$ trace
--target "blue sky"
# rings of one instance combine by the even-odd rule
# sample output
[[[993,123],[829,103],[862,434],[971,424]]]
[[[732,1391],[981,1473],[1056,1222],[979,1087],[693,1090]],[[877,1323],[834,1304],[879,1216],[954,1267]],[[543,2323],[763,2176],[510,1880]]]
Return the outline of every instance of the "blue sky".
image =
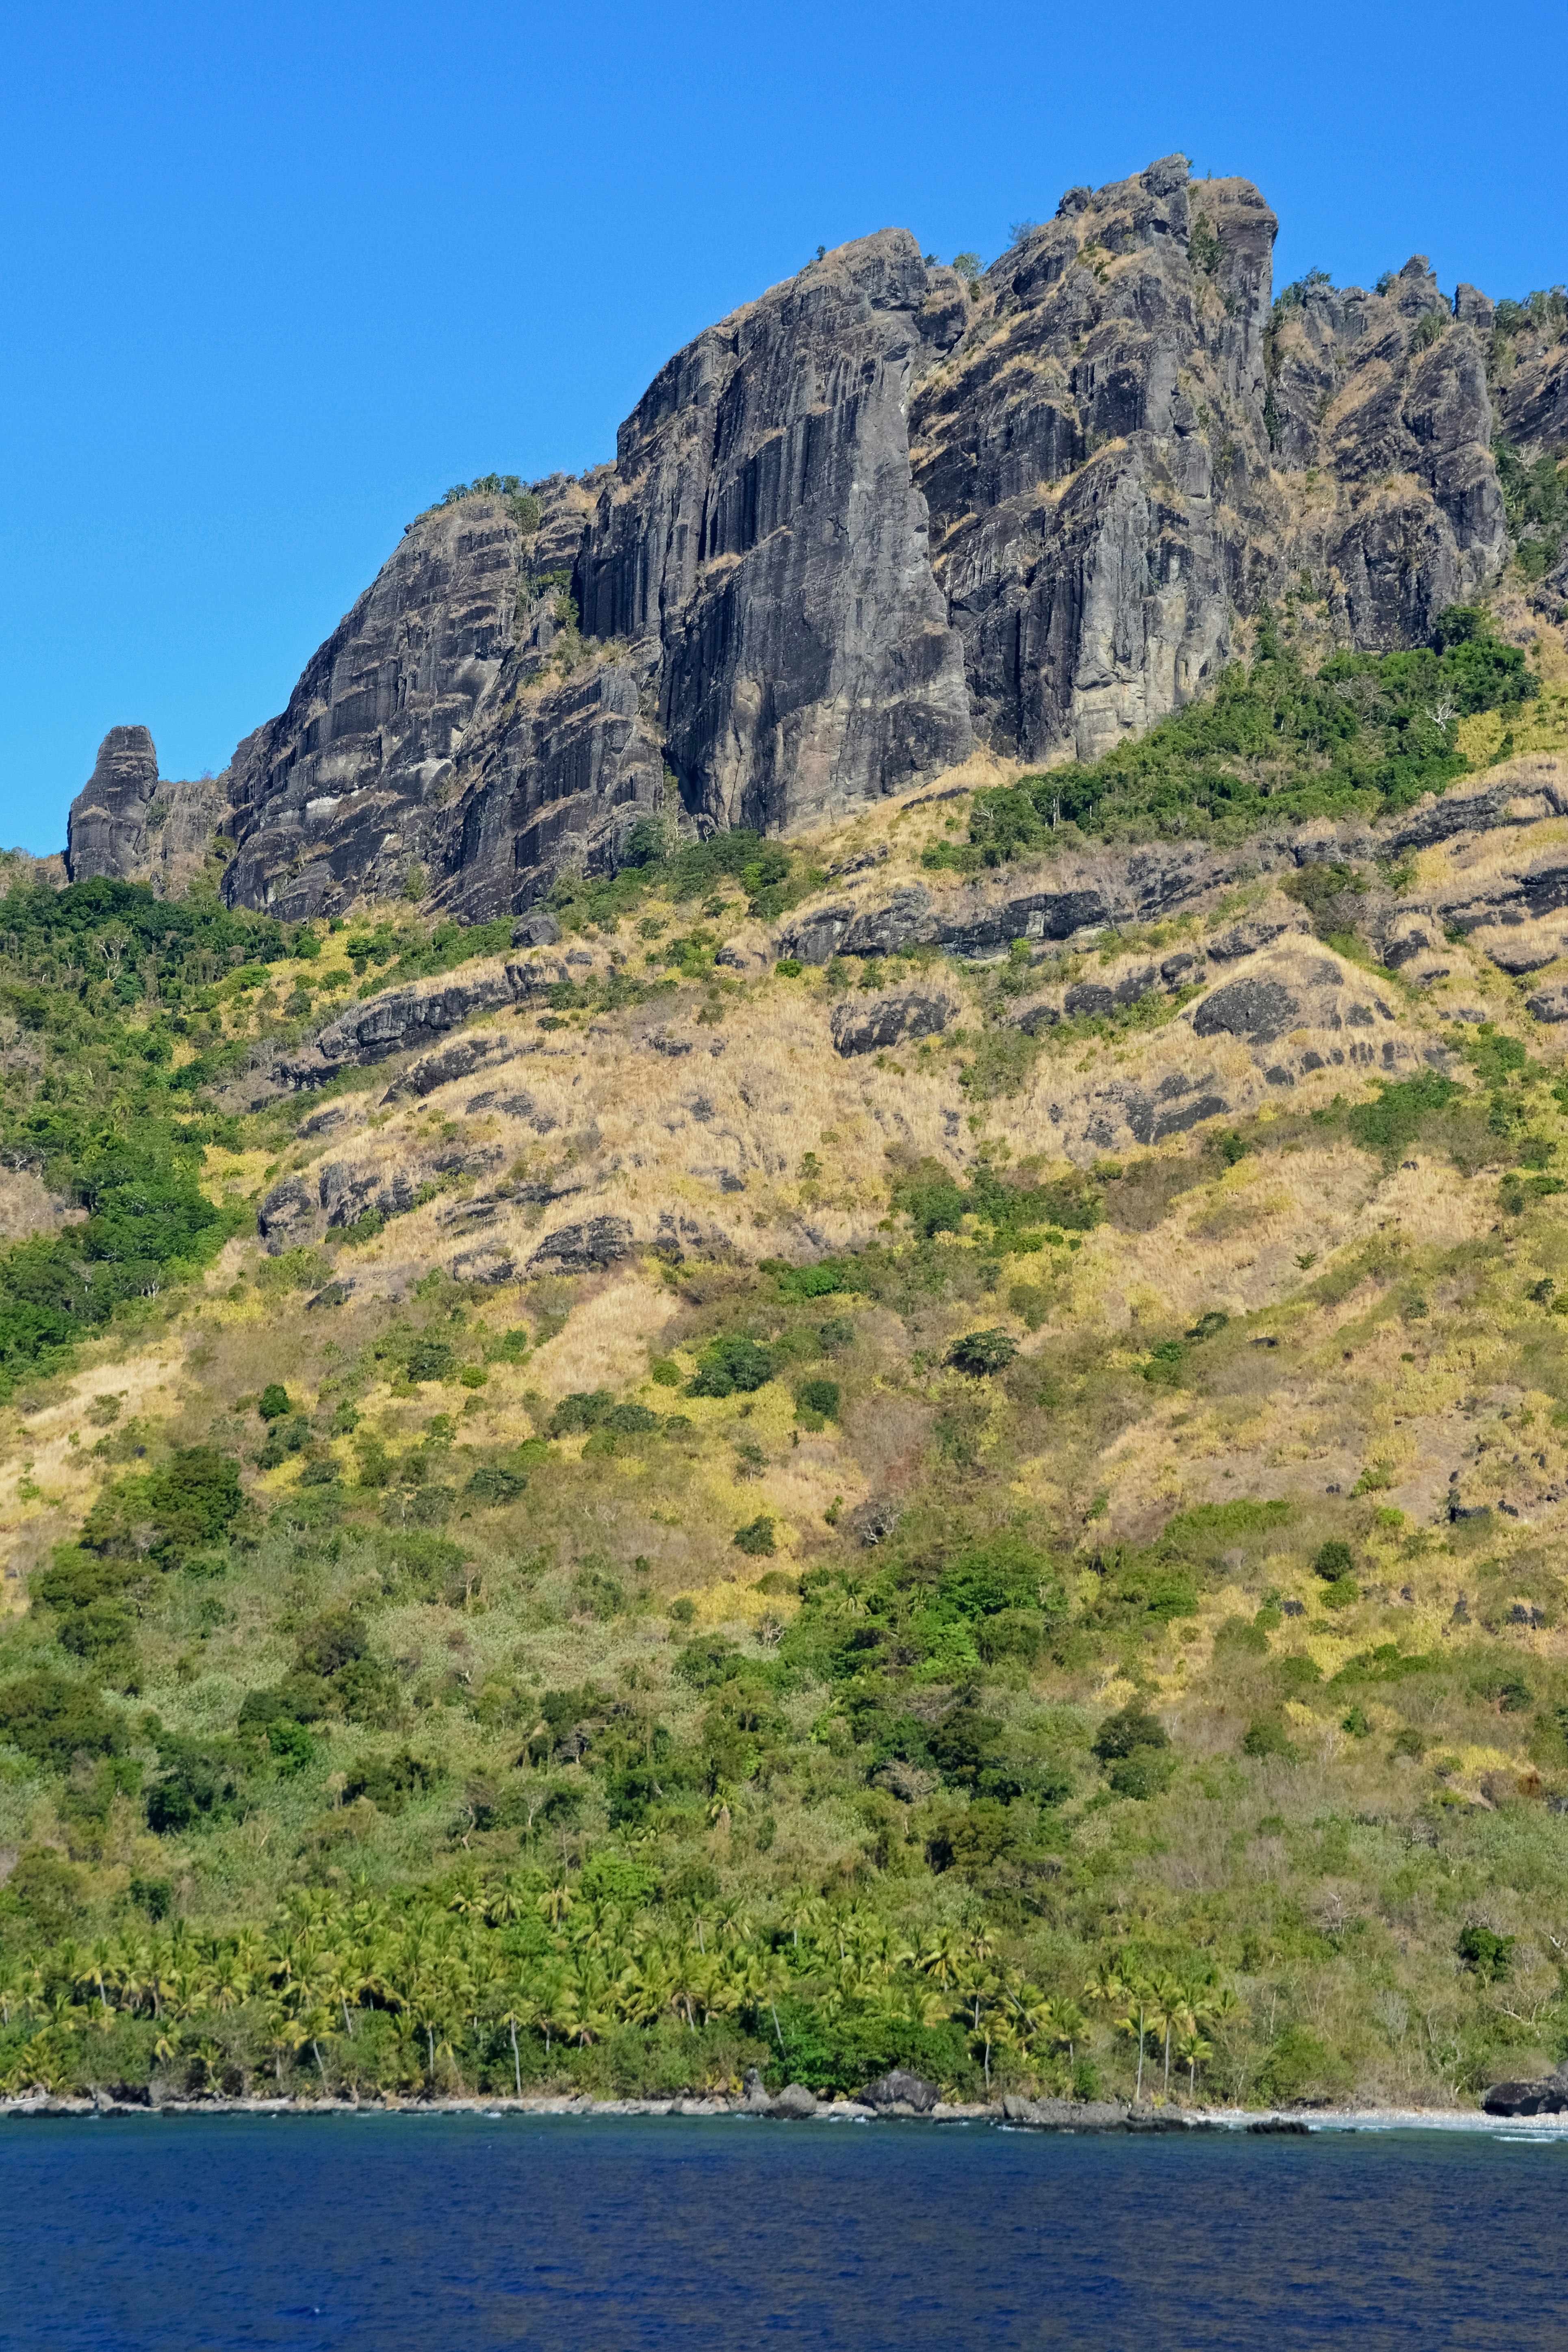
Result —
[[[797,0],[791,7],[455,5],[78,5],[60,0],[11,16],[0,110],[0,843],[51,850],[110,724],[149,723],[168,776],[221,769],[240,736],[281,707],[304,661],[374,574],[411,516],[455,480],[494,468],[531,477],[613,456],[615,427],[670,351],[826,245],[893,223],[910,226],[928,249],[996,254],[1016,218],[1048,217],[1066,185],[1110,181],[1178,148],[1204,171],[1252,176],[1281,216],[1276,284],[1316,265],[1362,283],[1420,249],[1440,275],[1514,294],[1568,277],[1551,99],[1568,65],[1568,10],[1527,0],[1496,21],[1469,5],[1248,6],[944,6]]]

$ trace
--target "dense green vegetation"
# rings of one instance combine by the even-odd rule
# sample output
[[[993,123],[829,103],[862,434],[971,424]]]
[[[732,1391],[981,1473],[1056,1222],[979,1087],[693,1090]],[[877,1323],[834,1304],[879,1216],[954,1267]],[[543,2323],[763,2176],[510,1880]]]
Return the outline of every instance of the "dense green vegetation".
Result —
[[[0,1152],[10,1168],[33,1171],[79,1219],[0,1254],[0,1389],[55,1362],[83,1335],[102,1328],[205,1264],[247,1217],[216,1208],[197,1183],[205,1144],[238,1136],[234,1125],[196,1108],[198,1090],[244,1058],[243,1044],[221,1043],[222,1007],[267,984],[269,965],[292,952],[290,935],[273,919],[230,912],[209,892],[165,902],[142,887],[95,878],[58,892],[40,887],[13,888],[0,917],[0,1014],[8,1015],[16,1043],[0,1084]],[[211,1049],[175,1068],[176,1042],[195,1033]]]
[[[973,796],[967,845],[937,845],[926,852],[926,863],[971,870],[1049,847],[1066,838],[1144,833],[1239,837],[1263,822],[1356,814],[1369,821],[1442,788],[1467,771],[1455,741],[1458,719],[1479,711],[1513,708],[1538,689],[1521,652],[1495,638],[1480,608],[1454,608],[1444,619],[1432,647],[1385,655],[1338,653],[1311,674],[1265,615],[1252,664],[1234,664],[1218,681],[1213,698],[1192,704],[1088,768],[1073,763]]]
[[[58,1823],[55,1842],[28,1841],[0,1899],[0,2080],[346,2091],[563,2086],[641,2093],[735,2084],[743,2068],[844,2092],[899,2063],[963,2095],[1007,2085],[1273,2099],[1331,2095],[1371,2075],[1447,2097],[1568,2043],[1568,1992],[1521,1949],[1520,1906],[1556,1900],[1568,1824],[1517,1795],[1479,1814],[1453,1788],[1465,1744],[1512,1747],[1523,1781],[1568,1791],[1568,1680],[1500,1637],[1516,1591],[1551,1616],[1558,1580],[1384,1508],[1377,1482],[1317,1504],[1252,1498],[1188,1508],[1140,1542],[1100,1535],[1102,1497],[1068,1517],[1020,1508],[1009,1487],[1040,1449],[1071,1462],[1177,1393],[1197,1406],[1277,1385],[1327,1345],[1338,1301],[1371,1280],[1359,1345],[1384,1317],[1426,1341],[1418,1288],[1474,1322],[1507,1279],[1508,1239],[1421,1257],[1381,1243],[1316,1281],[1284,1318],[1208,1315],[1113,1357],[1093,1334],[1023,1359],[994,1318],[1039,1227],[1144,1222],[1133,1170],[1067,1192],[983,1164],[965,1185],[913,1164],[896,1181],[899,1230],[858,1259],[681,1273],[683,1373],[656,1359],[646,1394],[709,1399],[732,1416],[708,1431],[609,1389],[561,1403],[549,1437],[499,1454],[458,1454],[452,1409],[473,1361],[503,1362],[573,1313],[570,1284],[500,1323],[434,1278],[411,1314],[381,1310],[280,1381],[216,1411],[208,1435],[110,1474],[75,1544],[59,1548],[0,1645],[0,1770]],[[837,1515],[781,1567],[766,1513],[733,1538],[763,1606],[742,1633],[659,1591],[631,1548],[719,1442],[743,1470],[781,1390],[808,1429],[829,1412],[857,1426],[891,1390],[927,1415],[920,1477],[867,1532]],[[1430,1150],[1475,1094],[1423,1078],[1384,1088],[1362,1142],[1375,1160],[1418,1130]],[[1458,1551],[1470,1619],[1440,1646],[1402,1636],[1391,1589]],[[1517,1042],[1493,1030],[1471,1046],[1477,1076],[1539,1128],[1552,1097]],[[1530,1386],[1568,1397],[1568,1333],[1541,1318],[1524,1333]],[[408,1415],[390,1446],[354,1405],[384,1364],[402,1366]],[[297,1432],[300,1483],[269,1501],[245,1469]],[[1196,1885],[1167,1858],[1204,1852],[1222,1822],[1232,1859]],[[1245,1154],[1287,1153],[1310,1121],[1250,1129]],[[1174,1168],[1198,1185],[1226,1161],[1198,1148]],[[1343,1640],[1329,1674],[1302,1638],[1327,1627]],[[934,1314],[954,1339],[906,1356]],[[1093,1696],[1109,1674],[1134,1693],[1109,1711]],[[1189,1659],[1174,1735],[1167,1684]],[[1216,1622],[1213,1595],[1249,1592]]]
[[[628,835],[621,866],[614,876],[562,877],[553,887],[546,903],[573,928],[613,923],[635,911],[656,892],[679,906],[700,898],[704,914],[714,918],[736,903],[732,894],[738,886],[749,914],[771,922],[821,887],[826,878],[799,846],[769,841],[744,828],[712,835],[706,841],[679,843],[669,821],[652,817],[638,820]]]

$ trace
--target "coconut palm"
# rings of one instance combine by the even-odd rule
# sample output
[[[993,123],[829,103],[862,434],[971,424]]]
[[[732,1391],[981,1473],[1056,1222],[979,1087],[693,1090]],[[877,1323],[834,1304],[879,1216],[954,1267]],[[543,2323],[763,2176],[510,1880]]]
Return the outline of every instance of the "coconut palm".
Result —
[[[1213,2054],[1213,2045],[1204,2037],[1195,2021],[1182,2033],[1176,2043],[1176,2054],[1189,2068],[1189,2094],[1195,2097],[1195,2073],[1197,2064],[1207,2061]]]
[[[1170,1971],[1158,1971],[1150,1978],[1147,1988],[1150,2026],[1163,2036],[1163,2095],[1168,2097],[1173,2032],[1184,2032],[1195,2023],[1185,1986]]]

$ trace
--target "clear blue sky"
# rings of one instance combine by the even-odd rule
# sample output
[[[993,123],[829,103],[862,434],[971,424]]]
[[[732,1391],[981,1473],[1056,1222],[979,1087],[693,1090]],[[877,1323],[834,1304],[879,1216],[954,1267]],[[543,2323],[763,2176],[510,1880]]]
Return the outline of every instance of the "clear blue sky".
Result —
[[[4,304],[0,372],[0,843],[50,850],[110,724],[149,723],[168,776],[222,769],[239,737],[281,707],[305,659],[372,577],[410,517],[454,480],[493,468],[531,477],[612,456],[616,426],[665,358],[705,324],[798,267],[817,245],[902,223],[930,249],[999,251],[1014,219],[1049,216],[1064,186],[1112,180],[1179,148],[1203,171],[1253,176],[1281,217],[1277,284],[1315,265],[1361,283],[1423,250],[1448,289],[1461,277],[1510,294],[1568,277],[1556,111],[1568,57],[1563,0],[1523,0],[1497,20],[1472,5],[1170,6],[931,6],[923,0],[796,0],[785,9],[672,0],[657,8],[274,1],[261,7],[57,4],[11,16],[0,115]]]

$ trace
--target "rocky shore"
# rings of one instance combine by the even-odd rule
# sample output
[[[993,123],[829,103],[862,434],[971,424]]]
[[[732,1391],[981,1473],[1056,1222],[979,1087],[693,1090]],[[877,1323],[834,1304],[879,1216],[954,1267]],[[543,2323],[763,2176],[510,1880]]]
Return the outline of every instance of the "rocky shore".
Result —
[[[742,2095],[676,2095],[665,2098],[597,2099],[584,2095],[385,2097],[373,2100],[250,2096],[116,2095],[103,2089],[78,2097],[38,2093],[0,2099],[0,2121],[106,2117],[267,2116],[317,2116],[383,2114],[506,2116],[746,2118],[758,2121],[849,2123],[918,2121],[1083,2136],[1124,2134],[1166,2136],[1227,2131],[1259,2137],[1299,2137],[1332,2130],[1493,2131],[1506,2119],[1511,2129],[1554,2137],[1564,2128],[1554,2108],[1521,2110],[1510,2105],[1467,2109],[1312,2109],[1310,2114],[1278,2110],[1179,2109],[1141,2103],[1032,2100],[1014,2094],[987,2103],[952,2103],[883,2096],[819,2100],[805,2086],[792,2084],[775,2095],[753,2088]]]

